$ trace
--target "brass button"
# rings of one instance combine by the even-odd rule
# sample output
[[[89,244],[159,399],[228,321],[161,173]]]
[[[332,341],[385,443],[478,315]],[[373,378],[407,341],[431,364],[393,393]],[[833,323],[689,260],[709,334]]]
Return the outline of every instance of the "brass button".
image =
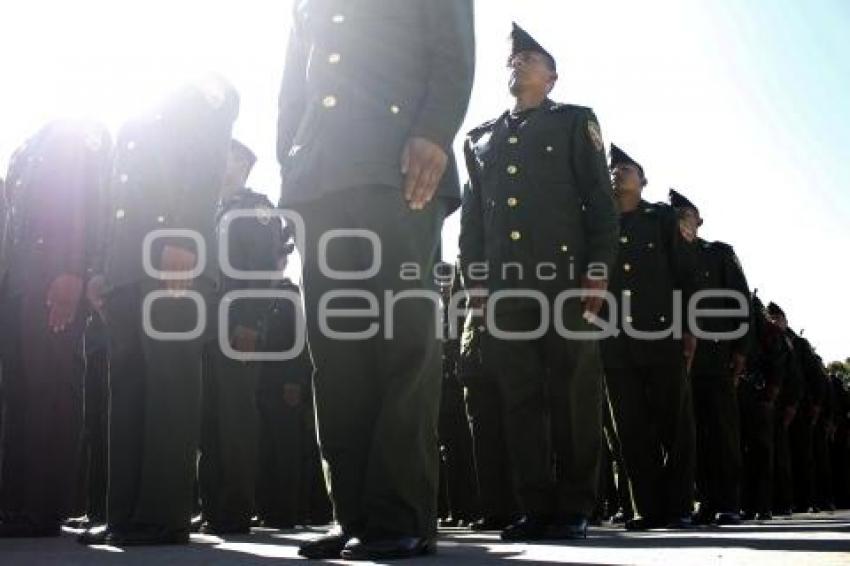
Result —
[[[399,114],[400,112],[400,107],[397,105],[393,105],[390,107],[390,111],[394,114]]]
[[[567,245],[563,244],[565,245],[561,245],[560,248],[561,252],[565,252],[564,253],[568,252],[569,249]]]
[[[552,153],[554,149],[553,146],[547,146],[546,149],[546,151]]]
[[[328,58],[328,62],[331,64],[336,64],[340,62],[341,60],[341,54],[337,53],[331,53]]]
[[[508,206],[512,208],[517,206],[518,202],[518,199],[514,197],[508,197],[507,202]]]
[[[518,143],[519,141],[518,137],[516,136],[510,136],[508,139],[508,143],[512,145],[514,145]]]
[[[346,17],[342,14],[334,14],[332,18],[332,22],[336,24],[340,24],[344,22]]]
[[[648,245],[649,250],[650,249],[654,249],[654,243],[650,242]]]
[[[118,209],[115,214],[116,219],[122,219],[125,217],[125,213],[124,209]]]
[[[620,242],[623,244],[625,244],[629,242],[629,241],[628,237],[624,236],[623,235],[620,239]]]
[[[507,170],[508,174],[513,175],[514,175],[518,172],[518,168],[514,165],[509,165],[507,168]]]
[[[511,240],[516,241],[520,240],[521,238],[521,233],[518,231],[511,231],[510,236]]]
[[[332,108],[336,106],[337,104],[337,100],[335,96],[329,95],[330,96],[326,96],[323,100],[322,103],[325,108]]]
[[[626,272],[630,272],[631,270],[631,265],[627,263],[625,264],[624,264],[623,268]]]
[[[662,315],[663,316],[659,316],[659,321],[663,323],[666,321],[666,317]]]

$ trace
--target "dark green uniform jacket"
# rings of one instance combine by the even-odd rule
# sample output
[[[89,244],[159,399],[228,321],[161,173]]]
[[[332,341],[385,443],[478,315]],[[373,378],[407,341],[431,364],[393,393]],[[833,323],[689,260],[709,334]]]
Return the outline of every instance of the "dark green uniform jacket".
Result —
[[[609,290],[618,302],[617,326],[621,331],[627,322],[638,331],[657,332],[670,328],[673,320],[674,291],[682,291],[682,328],[687,330],[687,303],[698,287],[696,276],[698,266],[695,245],[687,243],[681,236],[675,210],[667,204],[641,201],[637,209],[621,215],[620,226],[620,251],[616,264],[611,271]],[[605,367],[623,367],[668,364],[682,355],[681,341],[671,336],[652,340],[636,339],[622,332],[617,337],[604,339],[601,346]],[[631,299],[630,312],[624,312],[625,299]],[[602,318],[608,318],[607,309],[603,309]]]
[[[744,273],[732,247],[722,242],[708,242],[700,239],[697,243],[697,249],[699,262],[697,280],[700,287],[705,290],[728,290],[737,292],[747,299],[746,307],[748,311],[750,294]],[[728,340],[712,339],[699,341],[692,369],[694,373],[704,373],[721,374],[728,373],[733,354],[746,354],[750,334],[749,329],[746,335],[736,340]],[[705,318],[699,321],[700,330],[714,333],[732,332],[745,322],[749,326],[750,316],[741,317]],[[699,302],[698,309],[736,309],[741,305],[735,300],[716,298],[708,298]]]
[[[252,211],[253,215],[233,219],[226,232],[219,231],[220,239],[228,238],[228,253],[230,265],[237,270],[275,272],[278,268],[278,263],[283,246],[282,226],[279,218],[271,215],[272,205],[267,197],[248,188],[243,188],[220,202],[216,216],[218,223],[227,212],[238,210]],[[264,331],[264,323],[271,308],[271,301],[267,299],[242,299],[235,303],[230,310],[230,321],[231,331],[237,324],[257,331]],[[256,289],[271,289],[272,281],[262,280],[236,279],[223,274],[219,284],[219,298],[231,291]]]
[[[188,88],[168,100],[153,116],[130,121],[121,129],[117,143],[111,192],[110,228],[104,242],[105,272],[109,286],[116,287],[140,281],[144,276],[142,257],[142,242],[151,231],[159,229],[193,230],[203,238],[207,247],[205,276],[213,280],[218,276],[217,256],[214,225],[216,206],[225,171],[231,140],[231,128],[238,112],[238,102],[233,94],[223,102],[217,99],[206,99],[201,91]],[[167,242],[193,250],[196,246],[187,238],[160,239],[153,248],[152,257],[153,267],[159,269],[158,261],[162,248]]]
[[[317,198],[328,192],[364,185],[384,185],[398,189],[402,185],[401,157],[405,143],[411,137],[423,137],[443,147],[451,156],[453,140],[466,112],[474,71],[474,30],[472,0],[300,0],[296,5],[280,94],[277,149],[282,171],[282,206]],[[459,185],[456,165],[452,156],[438,193],[458,201]]]
[[[617,218],[603,146],[596,119],[591,109],[547,101],[523,122],[515,123],[507,113],[472,130],[466,140],[465,155],[470,181],[464,196],[460,240],[461,263],[467,286],[486,285],[492,291],[509,288],[534,289],[553,295],[565,289],[577,288],[589,265],[594,262],[606,269],[612,265],[616,256]],[[469,271],[472,263],[488,262],[489,278],[481,282]],[[516,269],[501,269],[505,263],[518,263],[524,267],[521,279]]]

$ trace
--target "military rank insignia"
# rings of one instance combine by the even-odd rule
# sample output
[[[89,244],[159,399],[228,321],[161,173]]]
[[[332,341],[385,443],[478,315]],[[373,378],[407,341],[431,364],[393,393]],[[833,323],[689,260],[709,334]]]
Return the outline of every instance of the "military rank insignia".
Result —
[[[601,131],[599,124],[595,121],[589,120],[587,125],[588,129],[588,134],[590,139],[597,151],[604,151],[604,143]]]

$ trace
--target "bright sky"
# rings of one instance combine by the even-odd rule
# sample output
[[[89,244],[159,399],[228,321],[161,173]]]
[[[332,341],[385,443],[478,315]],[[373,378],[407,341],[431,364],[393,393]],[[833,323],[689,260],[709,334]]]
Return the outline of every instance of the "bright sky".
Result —
[[[850,6],[846,0],[667,0],[476,0],[479,71],[465,130],[502,112],[508,105],[504,64],[511,19],[520,23],[558,58],[561,80],[552,98],[595,108],[607,141],[614,141],[644,165],[650,181],[645,197],[663,201],[670,186],[680,189],[699,206],[706,220],[703,237],[733,243],[751,282],[765,300],[777,300],[786,310],[794,328],[802,329],[827,361],[850,356],[844,325],[850,318],[847,298],[850,196],[837,182],[850,160]],[[113,128],[174,85],[201,72],[215,69],[231,79],[242,94],[242,111],[235,134],[258,152],[260,160],[249,183],[277,199],[278,173],[274,155],[276,104],[290,14],[289,0],[233,2],[214,0],[73,0],[4,0],[0,49],[3,79],[0,89],[0,170],[15,147],[49,118],[62,115],[84,115],[99,118]],[[445,227],[445,256],[456,255],[457,218],[451,218]]]

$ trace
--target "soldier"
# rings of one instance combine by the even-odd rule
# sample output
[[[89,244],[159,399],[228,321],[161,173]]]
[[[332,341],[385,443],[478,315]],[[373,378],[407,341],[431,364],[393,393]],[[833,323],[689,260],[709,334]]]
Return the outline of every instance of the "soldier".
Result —
[[[310,558],[383,558],[413,556],[435,550],[438,453],[436,437],[440,381],[440,347],[436,325],[439,309],[432,268],[436,260],[443,217],[458,203],[459,183],[451,148],[469,103],[474,67],[474,34],[472,0],[411,0],[406,2],[323,0],[297,1],[280,96],[278,155],[282,170],[282,205],[296,209],[306,224],[306,242],[300,242],[309,345],[316,368],[314,375],[316,408],[323,455],[327,462],[338,529],[300,548],[301,555]],[[356,318],[319,320],[319,305],[354,310],[361,312]],[[370,304],[392,315],[392,325],[375,323]],[[416,295],[381,309],[384,298],[404,292]],[[329,231],[357,229],[354,237]]]
[[[238,113],[239,97],[231,85],[218,76],[209,76],[183,87],[160,105],[157,114],[128,122],[119,133],[113,176],[112,223],[104,252],[103,275],[92,280],[88,291],[93,303],[104,308],[108,324],[110,364],[109,490],[107,505],[107,527],[84,532],[79,541],[86,544],[139,545],[188,543],[192,509],[201,418],[201,358],[206,304],[218,275],[215,248],[215,209],[226,170],[233,123]]]
[[[454,288],[460,290],[460,272],[453,269],[457,280],[440,281],[443,310],[443,373],[438,434],[441,454],[440,479],[441,490],[440,505],[441,526],[464,526],[479,518],[478,487],[472,437],[464,399],[464,390],[459,374],[461,346],[460,339],[450,335],[449,306]]]
[[[794,484],[792,469],[789,430],[796,417],[803,394],[803,377],[798,358],[799,354],[794,346],[788,327],[787,319],[783,310],[776,303],[770,302],[766,309],[769,319],[781,330],[785,353],[784,379],[777,403],[774,450],[774,492],[773,515],[791,516],[794,499]]]
[[[815,511],[814,503],[815,455],[814,450],[816,426],[819,422],[824,405],[827,383],[822,363],[809,342],[799,334],[788,329],[803,380],[803,394],[795,417],[789,429],[789,440],[791,451],[791,463],[794,495],[793,504],[794,511],[802,513]]]
[[[749,336],[749,289],[740,263],[731,246],[719,241],[709,242],[697,236],[703,220],[697,207],[681,194],[671,189],[670,202],[679,215],[683,236],[697,244],[699,262],[698,283],[702,289],[734,293],[739,297],[714,297],[705,299],[698,304],[699,309],[744,310],[739,316],[710,317],[699,321],[700,331],[717,334],[724,333],[728,335],[742,328],[746,332],[735,340],[728,338],[699,339],[691,372],[691,378],[697,439],[697,486],[700,497],[700,507],[697,521],[706,524],[730,525],[740,523],[741,460],[739,410],[737,395],[738,382],[745,370]]]
[[[776,407],[786,374],[788,351],[785,344],[782,331],[767,317],[763,304],[754,293],[752,299],[752,319],[751,348],[747,362],[747,369],[738,386],[738,395],[740,407],[742,470],[741,506],[744,512],[743,518],[764,521],[771,519],[774,490],[774,455],[776,415]]]
[[[834,494],[836,505],[840,510],[850,508],[850,392],[845,382],[848,378],[835,370],[831,378],[833,391],[836,398],[835,425],[835,432],[831,444],[834,485]]]
[[[0,293],[2,334],[0,338],[4,396],[3,467],[0,488],[0,537],[38,537],[59,535],[61,521],[71,515],[78,475],[79,447],[83,425],[83,361],[81,355],[81,340],[88,312],[82,294],[92,257],[91,236],[108,171],[111,141],[105,128],[100,124],[60,119],[47,125],[14,154],[11,161],[5,198],[8,214]]]
[[[815,424],[813,449],[815,466],[813,473],[813,503],[816,510],[832,512],[836,509],[835,503],[834,488],[835,479],[832,474],[831,449],[831,444],[835,436],[838,405],[838,399],[832,385],[832,377],[825,369],[822,373],[823,402],[820,416]],[[823,368],[821,357],[817,356],[818,361]]]
[[[328,496],[322,480],[321,463],[317,445],[310,379],[313,368],[308,352],[305,348],[298,356],[290,360],[263,362],[257,399],[261,422],[259,475],[257,485],[257,510],[262,526],[269,528],[288,529],[300,524],[326,524],[331,520]],[[266,324],[266,350],[275,352],[288,351],[294,347],[296,318],[300,315],[289,300],[275,300]],[[288,279],[276,283],[278,289],[300,293],[300,289]],[[292,252],[293,244],[286,242],[280,268],[285,268],[286,256]]]
[[[467,287],[486,286],[491,294],[501,290],[518,291],[524,296],[488,302],[494,326],[513,333],[539,328],[548,320],[554,299],[562,290],[605,289],[607,271],[616,255],[616,215],[600,129],[593,111],[587,108],[557,103],[547,98],[558,78],[554,57],[515,23],[512,35],[510,90],[516,101],[513,109],[469,132],[464,150],[471,183],[464,198],[460,239],[461,258]],[[502,539],[585,538],[588,520],[595,507],[601,442],[602,376],[596,340],[568,340],[551,325],[534,339],[514,340],[492,337],[508,442],[524,517],[502,531]],[[602,298],[574,296],[554,311],[569,331],[592,331],[586,317],[599,311]],[[473,272],[480,264],[490,268],[485,282]],[[542,293],[543,302],[528,296]]]
[[[201,532],[209,534],[248,534],[254,513],[254,500],[258,458],[258,438],[257,385],[261,366],[258,362],[235,359],[221,350],[217,333],[205,346],[208,374],[203,376],[204,421],[198,474],[204,521],[200,528]],[[247,147],[234,139],[232,143],[224,186],[217,214],[221,240],[228,239],[228,259],[234,269],[255,272],[276,272],[283,248],[281,219],[271,216],[272,205],[267,197],[246,187],[245,183],[256,161],[256,155]],[[271,280],[241,280],[222,273],[216,299],[213,303],[212,320],[216,321],[219,304],[224,300],[229,307],[226,339],[238,353],[253,353],[261,346],[265,320],[270,306],[268,299],[244,299],[232,302],[226,296],[229,292],[258,289],[271,289]],[[247,217],[229,216],[230,211],[247,211],[252,214]]]
[[[686,306],[696,288],[696,257],[693,245],[682,238],[675,210],[663,203],[651,204],[641,198],[647,182],[643,167],[616,146],[611,145],[611,158],[614,186],[620,209],[620,252],[610,281],[610,291],[622,307],[616,322],[620,334],[603,340],[602,351],[608,389],[626,468],[630,479],[637,517],[626,522],[626,528],[632,530],[663,527],[688,528],[691,523],[695,466],[695,435],[690,386],[687,371],[696,345],[687,328],[677,337],[673,314],[679,291],[682,307]],[[655,334],[645,339],[634,331]]]

